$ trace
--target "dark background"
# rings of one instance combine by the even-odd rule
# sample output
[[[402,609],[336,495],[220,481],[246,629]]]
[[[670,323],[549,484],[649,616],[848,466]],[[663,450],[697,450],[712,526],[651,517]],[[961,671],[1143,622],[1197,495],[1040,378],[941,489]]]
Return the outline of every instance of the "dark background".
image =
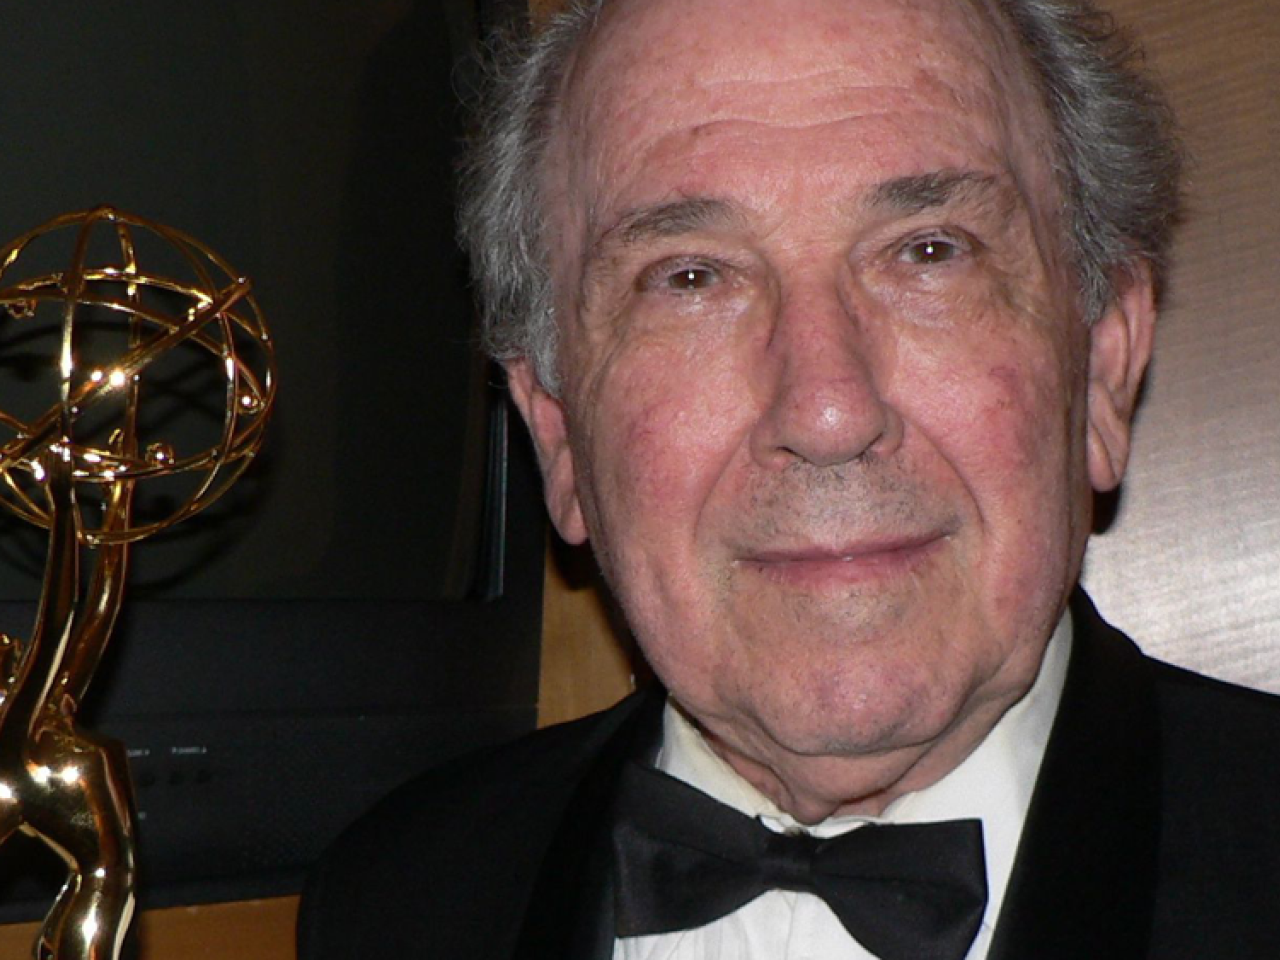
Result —
[[[204,514],[136,548],[125,614],[81,719],[127,743],[138,795],[143,906],[253,896],[297,890],[303,869],[337,830],[386,789],[433,761],[534,725],[543,531],[533,469],[521,431],[510,431],[497,373],[478,358],[464,263],[453,242],[451,175],[461,123],[455,97],[475,82],[467,53],[480,24],[505,16],[510,5],[402,0],[96,4],[51,0],[9,10],[0,40],[0,240],[8,240],[61,213],[107,203],[193,234],[251,278],[278,347],[280,395],[262,456],[226,497]],[[43,533],[0,518],[0,630],[27,636],[43,557]],[[0,920],[41,914],[63,869],[34,844],[12,841],[0,853]],[[10,331],[0,318],[0,358]]]

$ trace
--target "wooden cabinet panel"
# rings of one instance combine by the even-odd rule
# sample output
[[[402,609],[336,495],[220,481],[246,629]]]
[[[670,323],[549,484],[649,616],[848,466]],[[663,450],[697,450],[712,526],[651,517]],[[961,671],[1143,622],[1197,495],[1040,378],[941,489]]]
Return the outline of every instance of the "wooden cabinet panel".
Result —
[[[137,920],[138,951],[136,960],[291,960],[295,955],[295,927],[298,897],[283,898],[174,908],[145,912]],[[0,926],[0,957],[13,958],[29,957],[39,928],[39,922]]]

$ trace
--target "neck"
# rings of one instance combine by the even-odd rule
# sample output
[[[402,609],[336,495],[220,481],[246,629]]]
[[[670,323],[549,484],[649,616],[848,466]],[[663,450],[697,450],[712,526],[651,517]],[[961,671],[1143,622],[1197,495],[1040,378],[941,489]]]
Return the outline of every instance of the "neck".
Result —
[[[1012,783],[1024,786],[1028,801],[1031,783],[1058,707],[1071,650],[1070,619],[1063,617],[1032,678],[1002,696],[979,700],[934,735],[917,743],[896,744],[882,750],[833,755],[789,751],[757,727],[715,718],[697,718],[672,698],[668,702],[659,767],[748,815],[784,813],[803,824],[813,824],[834,816],[882,816],[893,803],[908,794],[920,794],[951,775],[976,752],[992,743],[986,769],[1017,767]],[[984,790],[982,775],[968,778],[965,791]]]
[[[781,811],[803,824],[814,824],[834,816],[881,816],[898,797],[930,787],[960,765],[978,746],[1011,704],[1000,702],[972,712],[943,735],[927,743],[902,746],[881,753],[852,756],[814,756],[794,754],[777,744],[753,742],[743,746],[694,720],[694,724],[711,751],[735,773]]]

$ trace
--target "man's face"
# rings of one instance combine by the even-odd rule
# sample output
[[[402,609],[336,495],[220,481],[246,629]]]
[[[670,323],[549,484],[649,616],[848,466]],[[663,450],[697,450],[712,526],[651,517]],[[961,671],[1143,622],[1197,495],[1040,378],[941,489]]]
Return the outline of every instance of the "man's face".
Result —
[[[1127,359],[1116,345],[1134,325],[1117,307],[1091,332],[1078,317],[1056,214],[1061,200],[1044,157],[1049,129],[1013,51],[981,12],[955,0],[752,0],[649,0],[612,7],[576,69],[547,174],[565,385],[560,400],[543,393],[522,363],[513,368],[513,391],[535,430],[554,521],[569,540],[589,538],[649,661],[675,697],[726,750],[769,768],[891,751],[922,756],[954,732],[997,715],[1026,691],[1077,574],[1088,532],[1090,489],[1117,481],[1127,444]],[[1126,385],[1104,403],[1099,372]]]

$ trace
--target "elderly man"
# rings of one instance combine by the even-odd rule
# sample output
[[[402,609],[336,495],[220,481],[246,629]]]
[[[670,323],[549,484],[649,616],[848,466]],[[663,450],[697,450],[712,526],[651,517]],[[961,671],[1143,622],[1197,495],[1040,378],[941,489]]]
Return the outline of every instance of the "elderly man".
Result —
[[[1177,158],[1162,105],[1097,18],[1067,0],[600,0],[571,7],[499,78],[464,217],[496,353],[537,446],[552,521],[569,542],[589,541],[661,686],[601,715],[436,772],[395,795],[338,846],[315,876],[301,924],[307,957],[554,958],[1273,958],[1280,955],[1280,705],[1152,662],[1099,619],[1077,587],[1095,495],[1119,484],[1128,459],[1131,415],[1151,348],[1157,294],[1177,202]]]

